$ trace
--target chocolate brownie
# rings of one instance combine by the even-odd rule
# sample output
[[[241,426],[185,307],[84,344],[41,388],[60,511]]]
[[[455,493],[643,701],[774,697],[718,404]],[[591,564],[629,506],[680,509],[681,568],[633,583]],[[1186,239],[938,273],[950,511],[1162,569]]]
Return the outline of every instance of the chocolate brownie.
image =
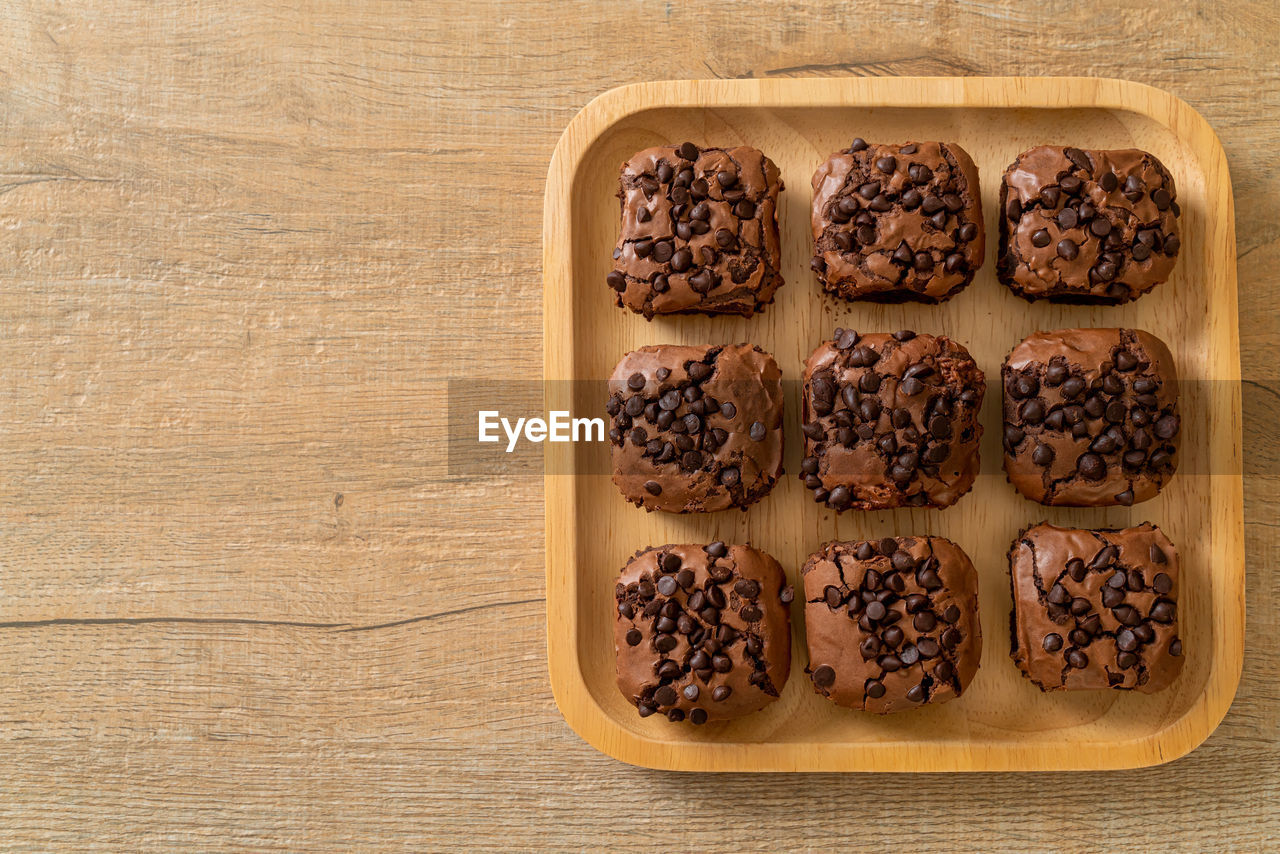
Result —
[[[817,501],[835,510],[949,506],[972,487],[979,468],[978,444],[983,430],[977,418],[985,390],[984,376],[964,347],[948,338],[910,332],[859,334],[852,330],[837,329],[833,338],[819,346],[806,361],[802,407],[805,447],[800,476]]]
[[[998,277],[1018,295],[1030,300],[1044,298],[1061,302],[1117,304],[1132,300],[1170,277],[1180,246],[1177,218],[1180,212],[1172,176],[1158,159],[1143,150],[1088,150],[1056,146],[1040,146],[1022,153],[1004,173],[1000,194]]]
[[[967,555],[951,541],[937,537],[906,537],[862,542],[829,542],[809,558],[803,569],[808,669],[816,691],[843,706],[882,713],[948,701],[964,692],[979,667],[982,642],[977,610],[977,575]]]
[[[614,482],[629,501],[650,510],[674,512],[711,512],[734,507],[744,508],[767,495],[782,472],[783,436],[783,395],[780,370],[772,356],[757,347],[744,344],[728,346],[648,346],[627,354],[615,368],[609,386],[608,405]]]
[[[1005,361],[1002,373],[1004,392],[1004,466],[1010,481],[1023,495],[1042,504],[1072,506],[1131,505],[1154,497],[1175,471],[1180,421],[1178,410],[1178,380],[1172,357],[1164,343],[1149,333],[1134,329],[1098,328],[1037,332],[1018,345]]]
[[[622,165],[618,196],[621,200],[621,232],[613,256],[616,264],[606,280],[616,294],[617,303],[650,319],[656,314],[690,313],[750,315],[772,301],[775,290],[782,284],[776,207],[782,185],[776,165],[759,151],[751,147],[701,148],[689,143],[644,149]]]
[[[638,552],[623,569],[615,589],[616,610],[615,637],[618,687],[644,718],[659,711],[673,721],[688,720],[696,724],[741,716],[758,710],[777,698],[788,677],[790,666],[790,603],[794,595],[779,564],[770,556],[750,547],[717,542],[706,545],[665,545]]]
[[[915,300],[934,303],[947,299],[969,284],[983,261],[985,240],[977,170],[968,154],[959,145],[937,142],[911,142],[901,145],[871,144],[856,138],[849,149],[831,155],[814,175],[811,223],[816,252],[810,264],[826,290],[843,298],[882,301]]]
[[[1013,544],[1009,556],[1014,609],[1011,615],[1011,656],[1024,675],[1043,691],[1117,688],[1153,693],[1167,687],[1182,669],[1183,644],[1178,635],[1177,610],[1179,574],[1177,553],[1163,532],[1149,523],[1121,530],[1088,530],[1061,528],[1043,522],[1025,531]]]

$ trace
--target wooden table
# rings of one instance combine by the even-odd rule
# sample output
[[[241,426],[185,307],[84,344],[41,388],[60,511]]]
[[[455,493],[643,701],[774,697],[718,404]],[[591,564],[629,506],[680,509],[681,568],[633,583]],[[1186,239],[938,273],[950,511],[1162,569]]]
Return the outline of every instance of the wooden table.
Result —
[[[747,3],[735,11],[665,2],[125,2],[68,5],[21,0],[0,10],[0,235],[0,807],[0,846],[15,849],[308,848],[774,850],[799,846],[998,849],[1144,847],[1255,849],[1280,845],[1280,748],[1277,560],[1280,556],[1280,395],[1275,286],[1280,259],[1280,32],[1273,2],[1159,3],[1132,10],[1105,3]],[[541,356],[540,210],[548,157],[563,126],[591,96],[620,83],[670,77],[828,75],[1085,74],[1130,77],[1187,98],[1217,128],[1231,161],[1237,204],[1245,414],[1249,626],[1244,674],[1232,713],[1201,749],[1165,767],[1104,775],[684,776],[629,768],[595,753],[564,726],[550,694],[545,666],[541,480],[470,480],[450,474],[444,449],[449,377],[537,377]]]

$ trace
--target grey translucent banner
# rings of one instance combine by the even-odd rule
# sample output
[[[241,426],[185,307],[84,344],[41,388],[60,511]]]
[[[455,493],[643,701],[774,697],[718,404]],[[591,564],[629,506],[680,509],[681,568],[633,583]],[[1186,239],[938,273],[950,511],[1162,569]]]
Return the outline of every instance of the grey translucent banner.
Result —
[[[539,477],[546,475],[600,475],[610,473],[608,387],[605,380],[545,381],[507,381],[452,378],[448,382],[448,475],[459,479]],[[1240,382],[1205,380],[1180,381],[1181,432],[1178,476],[1221,475],[1255,477],[1280,475],[1280,456],[1248,443],[1252,428],[1269,433],[1280,420],[1280,380],[1247,380]],[[989,389],[980,417],[985,430],[981,446],[982,474],[1003,476],[1000,439],[1000,388]],[[1230,437],[1212,435],[1208,413],[1228,407],[1238,393],[1244,402],[1246,453],[1234,462],[1228,452]],[[803,444],[799,412],[801,382],[784,379],[786,452],[785,465],[788,473],[797,473]]]

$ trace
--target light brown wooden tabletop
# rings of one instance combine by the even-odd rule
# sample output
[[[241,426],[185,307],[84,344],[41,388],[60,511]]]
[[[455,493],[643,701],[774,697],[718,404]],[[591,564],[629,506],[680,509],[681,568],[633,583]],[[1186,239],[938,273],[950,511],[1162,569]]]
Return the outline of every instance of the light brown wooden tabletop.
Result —
[[[1280,847],[1280,582],[1272,566],[1280,553],[1280,373],[1276,283],[1280,260],[1280,26],[1273,2],[1045,3],[745,3],[729,8],[671,2],[109,2],[78,5],[17,0],[0,10],[0,736],[0,850],[52,849],[779,850],[801,848],[1250,850]],[[468,478],[450,470],[446,450],[449,379],[541,377],[541,200],[549,157],[563,126],[591,97],[619,83],[749,75],[1112,75],[1159,86],[1185,99],[1213,124],[1227,151],[1236,199],[1244,403],[1248,628],[1238,697],[1220,728],[1190,756],[1152,769],[1101,774],[871,775],[683,775],[634,769],[598,754],[567,729],[552,700],[546,667],[541,477]]]

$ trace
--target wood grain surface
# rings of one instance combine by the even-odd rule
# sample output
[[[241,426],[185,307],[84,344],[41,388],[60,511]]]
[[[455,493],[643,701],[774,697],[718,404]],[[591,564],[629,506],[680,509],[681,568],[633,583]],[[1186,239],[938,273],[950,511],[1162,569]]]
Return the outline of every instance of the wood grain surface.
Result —
[[[0,8],[0,783],[0,849],[15,850],[331,849],[508,850],[889,848],[1258,850],[1280,846],[1280,580],[1280,453],[1275,270],[1280,264],[1280,32],[1273,2],[1157,2],[1130,9],[1100,2],[742,3],[731,9],[671,2],[108,2],[85,4],[16,0]],[[551,698],[545,658],[541,479],[452,477],[444,450],[449,377],[537,377],[541,358],[540,210],[548,159],[563,126],[592,96],[617,84],[651,79],[836,75],[1100,74],[1151,83],[1190,101],[1218,131],[1230,163],[1236,199],[1246,447],[1247,648],[1240,691],[1222,727],[1192,755],[1156,769],[1102,774],[993,775],[683,775],[634,769],[598,754],[567,729]]]

